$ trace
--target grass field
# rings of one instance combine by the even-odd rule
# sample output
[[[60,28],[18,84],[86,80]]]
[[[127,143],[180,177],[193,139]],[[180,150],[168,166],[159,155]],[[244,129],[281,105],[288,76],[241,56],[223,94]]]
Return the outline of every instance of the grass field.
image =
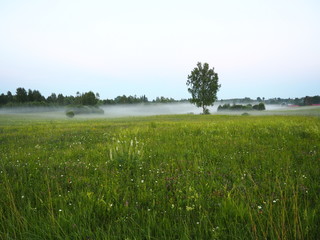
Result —
[[[0,239],[200,239],[318,239],[320,231],[320,118],[315,116],[260,116],[178,115],[109,119],[66,119],[36,118],[31,115],[23,117],[16,115],[0,115]]]

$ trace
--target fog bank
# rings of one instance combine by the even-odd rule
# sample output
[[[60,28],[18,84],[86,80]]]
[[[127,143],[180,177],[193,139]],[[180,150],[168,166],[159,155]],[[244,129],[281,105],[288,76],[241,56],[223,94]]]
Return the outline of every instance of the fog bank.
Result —
[[[146,116],[159,115],[182,114],[198,114],[202,113],[202,108],[199,108],[192,104],[187,102],[182,103],[158,103],[140,104],[108,105],[101,107],[105,111],[104,117],[116,117],[137,116]],[[212,106],[208,107],[211,114],[225,114],[225,112],[218,112],[217,109],[220,104],[219,102]],[[266,110],[272,110],[285,109],[279,105],[266,105]],[[239,114],[243,113],[243,111],[234,111],[229,114]],[[249,111],[252,112],[262,113],[264,111]]]
[[[197,114],[201,114],[201,109],[196,107],[196,106],[189,103],[152,103],[148,104],[130,104],[108,105],[100,107],[105,111],[105,117],[114,117],[137,116],[146,116],[159,115],[182,114],[191,114],[189,113]]]
[[[179,114],[198,114],[202,113],[202,108],[199,108],[192,104],[187,102],[181,103],[158,103],[136,104],[126,104],[108,105],[100,106],[100,108],[104,110],[104,114],[84,114],[74,116],[77,118],[88,118],[86,117],[95,118],[110,118],[119,117],[142,116],[164,115]],[[57,118],[66,117],[65,112],[67,108],[65,107],[21,107],[16,108],[4,108],[0,109],[0,114],[23,114],[45,116],[51,118]],[[226,111],[217,112],[217,109],[220,103],[218,101],[214,106],[208,107],[211,114],[241,114],[245,111],[236,111],[224,112]],[[285,110],[289,108],[283,107],[279,105],[266,105],[266,110],[274,111],[275,110]],[[249,114],[266,114],[266,111],[250,111]]]

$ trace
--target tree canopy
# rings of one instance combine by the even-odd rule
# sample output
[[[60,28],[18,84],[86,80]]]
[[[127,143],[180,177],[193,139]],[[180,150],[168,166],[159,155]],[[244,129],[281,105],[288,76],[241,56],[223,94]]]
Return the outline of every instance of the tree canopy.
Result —
[[[214,68],[210,69],[208,63],[204,63],[198,62],[197,65],[193,70],[189,76],[188,74],[187,86],[189,86],[188,91],[192,96],[190,102],[194,104],[198,107],[203,107],[203,113],[209,113],[207,106],[212,106],[217,99],[217,92],[221,86],[218,82],[218,74],[214,72]]]

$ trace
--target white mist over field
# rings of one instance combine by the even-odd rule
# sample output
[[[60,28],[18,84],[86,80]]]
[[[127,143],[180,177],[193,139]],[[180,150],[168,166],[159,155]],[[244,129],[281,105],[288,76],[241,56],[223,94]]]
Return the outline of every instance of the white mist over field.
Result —
[[[105,117],[115,117],[136,116],[146,116],[159,115],[182,114],[198,114],[202,113],[202,108],[199,108],[194,105],[190,103],[152,103],[148,104],[135,104],[113,105],[109,105],[101,107],[105,113]],[[217,108],[222,103],[216,103],[208,108],[211,114],[217,114]],[[266,110],[271,110],[284,109],[280,105],[266,105]],[[224,111],[219,113],[224,114]],[[237,114],[235,111],[233,114]]]
[[[146,116],[159,115],[182,114],[191,114],[189,113],[197,114],[201,114],[201,108],[197,108],[196,106],[189,103],[152,103],[148,104],[134,104],[112,105],[108,105],[101,107],[104,111],[106,117],[111,117],[134,116]],[[218,108],[216,106],[215,110]]]
[[[187,102],[181,103],[158,103],[136,104],[128,104],[108,105],[100,106],[100,108],[104,110],[104,114],[84,114],[76,115],[75,118],[110,118],[144,116],[166,115],[183,114],[202,114],[202,108],[199,108],[192,104]],[[53,118],[66,118],[66,107],[25,107],[23,108],[16,108],[0,109],[0,114],[14,114],[35,115],[40,117]],[[268,114],[268,111],[287,110],[293,108],[284,107],[280,105],[266,105],[266,111],[250,111],[250,114],[258,115],[263,114]],[[231,114],[236,115],[241,114],[245,111],[241,111],[217,112],[217,107],[222,104],[218,102],[214,104],[215,105],[208,108],[211,114]]]

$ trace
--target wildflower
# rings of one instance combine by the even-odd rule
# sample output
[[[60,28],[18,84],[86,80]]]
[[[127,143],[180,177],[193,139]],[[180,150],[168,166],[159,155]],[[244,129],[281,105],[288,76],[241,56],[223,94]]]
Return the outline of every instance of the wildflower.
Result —
[[[59,209],[59,212],[62,212],[62,209]]]
[[[258,206],[258,210],[259,214],[262,214],[263,212],[262,206]]]
[[[219,229],[219,227],[217,226],[211,230],[213,231],[213,232]]]
[[[144,180],[141,180],[141,183],[144,183]]]
[[[188,211],[192,211],[194,208],[195,207],[186,206],[186,210]]]

